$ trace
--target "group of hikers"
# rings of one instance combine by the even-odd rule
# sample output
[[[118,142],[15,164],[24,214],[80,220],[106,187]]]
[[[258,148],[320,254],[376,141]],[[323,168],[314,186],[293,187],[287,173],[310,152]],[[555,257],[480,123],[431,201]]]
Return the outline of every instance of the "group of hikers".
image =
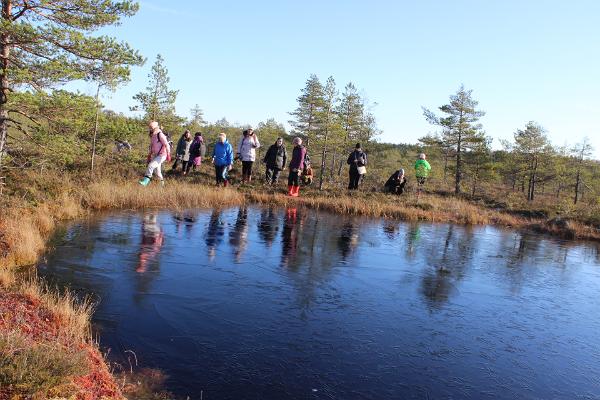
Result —
[[[312,183],[313,175],[309,156],[301,138],[297,137],[293,139],[292,155],[288,165],[288,157],[283,138],[279,137],[268,149],[262,161],[266,165],[265,180],[268,185],[277,185],[280,174],[285,168],[289,168],[288,181],[288,196],[299,197],[300,179],[306,184]],[[230,179],[229,174],[233,167],[235,161],[239,160],[242,164],[241,183],[250,183],[252,179],[253,166],[256,159],[256,150],[262,146],[253,129],[245,129],[237,146],[237,150],[234,155],[233,147],[229,142],[225,133],[219,133],[211,155],[211,161],[214,166],[216,185],[228,186]],[[166,134],[162,131],[158,122],[153,121],[149,123],[150,144],[147,159],[147,168],[143,178],[138,182],[146,187],[155,175],[163,185],[162,163],[171,161],[171,144]],[[199,168],[206,156],[206,145],[200,132],[195,133],[193,139],[190,131],[186,130],[178,141],[175,151],[175,159],[171,170],[176,170],[180,167],[184,176]],[[348,190],[357,190],[366,173],[367,155],[358,142],[346,161],[349,166]],[[400,195],[404,193],[407,180],[404,169],[401,168],[393,173],[384,185],[384,192]],[[427,161],[425,154],[421,154],[415,164],[415,172],[419,192],[428,177],[431,167]]]

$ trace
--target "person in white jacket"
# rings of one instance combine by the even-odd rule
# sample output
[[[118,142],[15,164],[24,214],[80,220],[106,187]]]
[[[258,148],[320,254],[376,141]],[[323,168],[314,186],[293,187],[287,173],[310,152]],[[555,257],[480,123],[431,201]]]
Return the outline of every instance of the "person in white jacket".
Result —
[[[253,129],[248,129],[243,131],[243,136],[238,144],[237,152],[237,156],[242,162],[242,182],[251,182],[253,164],[256,158],[256,149],[260,147],[260,143],[257,136],[254,133]]]

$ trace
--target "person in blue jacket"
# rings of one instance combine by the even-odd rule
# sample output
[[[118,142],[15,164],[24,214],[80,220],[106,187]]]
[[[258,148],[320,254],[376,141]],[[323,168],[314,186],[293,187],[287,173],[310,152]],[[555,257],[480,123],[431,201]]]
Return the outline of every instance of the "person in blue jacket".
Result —
[[[216,184],[220,185],[222,182],[224,186],[228,186],[228,173],[231,169],[233,164],[233,150],[231,145],[226,138],[226,134],[222,132],[218,136],[218,140],[213,149],[212,161],[214,165],[215,169]]]

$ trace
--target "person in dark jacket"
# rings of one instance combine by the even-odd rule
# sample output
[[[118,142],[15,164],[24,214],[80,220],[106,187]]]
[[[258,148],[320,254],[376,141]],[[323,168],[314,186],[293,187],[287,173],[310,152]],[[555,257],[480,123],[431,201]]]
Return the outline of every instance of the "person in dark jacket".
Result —
[[[273,185],[277,183],[280,173],[285,167],[287,159],[287,154],[286,149],[283,144],[283,140],[280,136],[274,144],[269,147],[263,161],[266,165],[266,184]]]
[[[366,172],[367,159],[367,155],[363,151],[360,143],[357,143],[353,152],[349,156],[347,162],[350,166],[349,171],[349,181],[348,190],[357,190],[363,176]]]
[[[405,186],[407,182],[405,175],[404,169],[399,169],[392,174],[386,182],[384,186],[384,190],[386,193],[390,193],[398,195],[403,194],[405,189]]]
[[[289,165],[288,186],[288,196],[298,197],[299,195],[300,174],[304,168],[304,162],[306,155],[307,150],[302,144],[302,138],[296,137],[293,141],[294,146],[292,154],[292,158]]]
[[[177,144],[176,151],[176,158],[171,170],[176,170],[179,164],[181,164],[181,168],[185,175],[186,172],[186,167],[188,162],[190,158],[190,147],[192,143],[192,139],[191,134],[189,130],[185,130],[185,131],[179,140]]]
[[[189,172],[191,168],[194,172],[198,168],[199,168],[205,156],[206,150],[206,146],[203,139],[201,132],[195,132],[194,139],[190,147],[190,155],[189,160],[186,167],[186,172]]]

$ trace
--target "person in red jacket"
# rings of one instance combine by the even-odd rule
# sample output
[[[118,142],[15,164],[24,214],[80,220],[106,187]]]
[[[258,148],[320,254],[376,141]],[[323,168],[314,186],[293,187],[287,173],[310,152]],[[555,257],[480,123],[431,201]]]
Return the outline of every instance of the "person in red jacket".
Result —
[[[304,168],[304,161],[306,156],[307,150],[302,144],[302,138],[296,137],[293,141],[294,146],[291,160],[289,165],[288,186],[288,196],[299,197],[299,182],[300,174]]]

